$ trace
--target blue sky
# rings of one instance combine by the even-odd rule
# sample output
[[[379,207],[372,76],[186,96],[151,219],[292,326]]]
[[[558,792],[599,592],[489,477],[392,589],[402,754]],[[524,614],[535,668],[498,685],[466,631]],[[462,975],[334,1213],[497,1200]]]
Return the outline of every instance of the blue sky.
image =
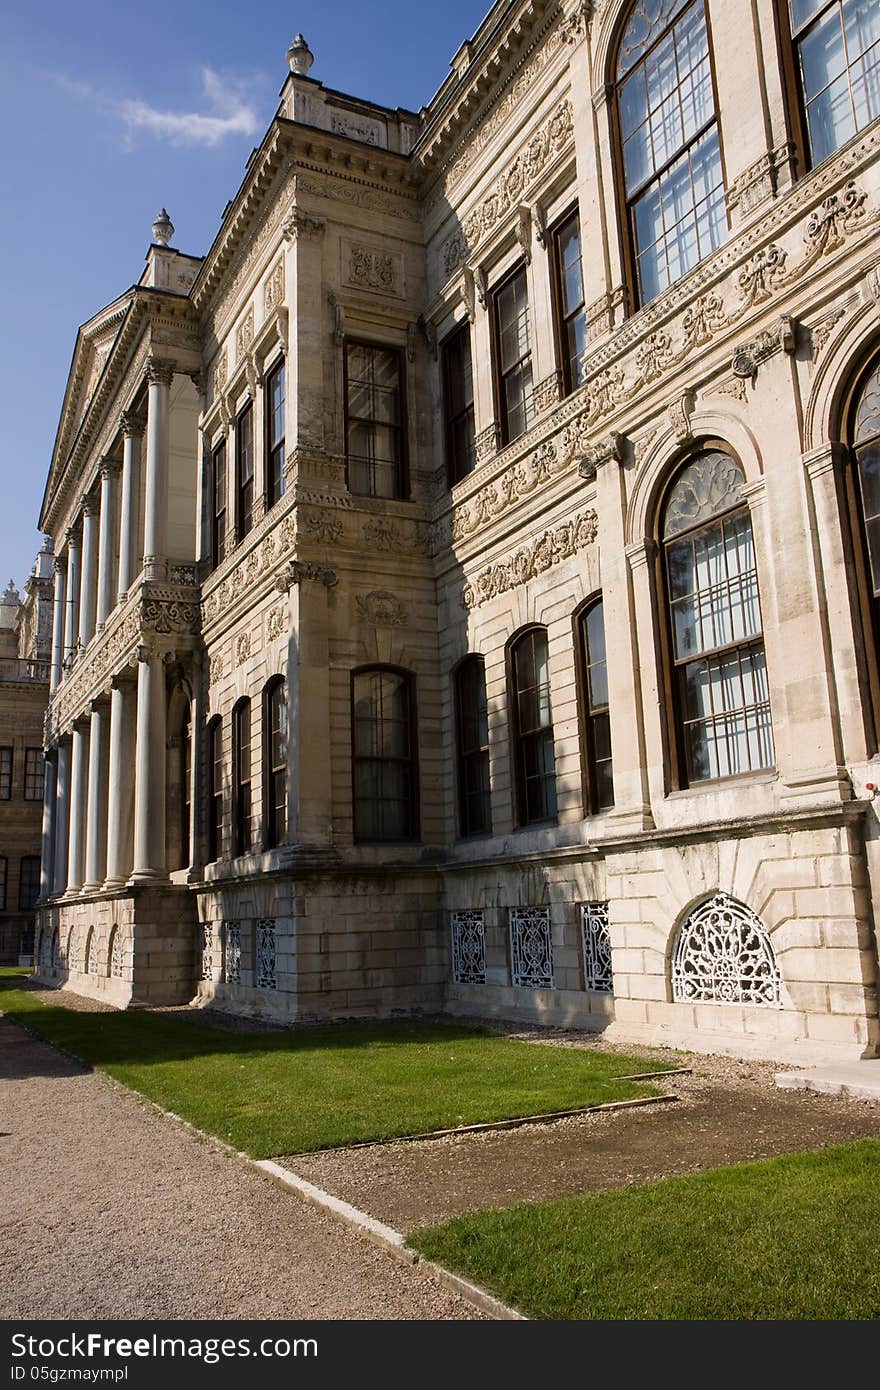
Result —
[[[30,0],[26,6],[4,5],[0,17],[0,171],[3,181],[3,215],[0,219],[0,403],[3,425],[0,461],[0,589],[11,575],[21,588],[40,543],[36,523],[77,327],[140,276],[156,210],[166,205],[176,228],[175,246],[202,255],[214,239],[223,208],[240,183],[247,157],[273,116],[286,70],[285,51],[296,30],[302,30],[317,60],[310,75],[328,85],[387,105],[420,109],[444,79],[460,42],[474,33],[489,7],[489,0],[454,0],[425,10],[400,0],[368,5],[339,0],[299,9],[289,4],[154,0],[146,7],[124,0]]]

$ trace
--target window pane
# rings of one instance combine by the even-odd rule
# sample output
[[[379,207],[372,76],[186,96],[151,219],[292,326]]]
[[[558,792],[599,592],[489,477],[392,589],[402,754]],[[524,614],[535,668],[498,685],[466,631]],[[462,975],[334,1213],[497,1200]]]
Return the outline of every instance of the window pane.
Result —
[[[826,87],[831,81],[844,73],[846,62],[840,13],[836,4],[800,43],[801,64],[805,94],[808,100]]]
[[[845,0],[842,7],[847,53],[851,63],[880,41],[880,7],[868,0]]]

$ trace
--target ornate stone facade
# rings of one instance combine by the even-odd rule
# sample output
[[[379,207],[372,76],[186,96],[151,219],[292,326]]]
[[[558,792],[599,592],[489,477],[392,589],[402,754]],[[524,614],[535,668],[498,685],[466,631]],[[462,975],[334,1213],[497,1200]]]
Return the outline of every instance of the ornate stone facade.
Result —
[[[701,0],[652,7],[652,26],[709,18],[706,89],[725,154],[712,231],[663,228],[663,280],[650,290],[636,212],[642,184],[627,192],[618,101],[643,48],[632,1],[497,4],[419,116],[346,97],[294,72],[210,254],[201,262],[154,245],[142,283],[80,330],[42,517],[58,556],[52,693],[45,731],[59,795],[49,798],[40,973],[113,1000],[202,998],[219,1007],[286,1019],[437,1009],[578,1024],[627,1039],[778,1055],[872,1055],[878,1047],[876,898],[880,888],[876,803],[880,681],[870,561],[874,519],[862,499],[853,403],[880,357],[880,125],[867,119],[813,160],[791,64],[787,8]],[[188,292],[164,294],[186,272]]]

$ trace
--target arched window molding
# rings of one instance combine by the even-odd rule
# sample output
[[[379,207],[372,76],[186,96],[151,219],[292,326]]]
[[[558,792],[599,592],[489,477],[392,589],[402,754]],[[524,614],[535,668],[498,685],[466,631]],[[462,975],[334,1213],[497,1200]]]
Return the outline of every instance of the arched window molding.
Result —
[[[351,685],[353,834],[356,842],[373,843],[415,840],[418,836],[418,781],[414,682],[410,673],[392,667],[376,666],[352,672]]]
[[[287,770],[289,725],[286,683],[282,676],[275,676],[266,684],[263,694],[263,776],[265,843],[266,848],[275,848],[287,839],[287,807],[288,791]]]
[[[880,356],[875,356],[858,376],[845,414],[848,466],[846,470],[846,487],[862,640],[865,662],[864,673],[867,681],[874,751],[880,746]]]
[[[533,626],[515,635],[508,645],[508,681],[517,824],[523,825],[554,819],[557,813],[555,751],[550,689],[548,640],[545,627]]]
[[[87,934],[85,951],[84,966],[84,972],[88,975],[97,973],[97,949],[95,927],[90,927]]]
[[[664,596],[668,710],[675,757],[676,786],[724,779],[773,767],[775,758],[751,517],[743,493],[745,478],[741,465],[722,447],[710,444],[684,462],[670,480],[660,514],[659,579]]]
[[[207,816],[208,861],[212,862],[222,857],[223,847],[223,765],[222,720],[218,714],[209,723],[207,729],[207,765],[208,783]]]
[[[245,698],[238,701],[232,711],[232,762],[233,766],[232,789],[232,853],[235,858],[245,853],[251,848],[251,817],[252,805],[251,792],[252,770],[251,727],[251,701]]]
[[[769,934],[761,919],[745,905],[721,891],[694,908],[680,926],[671,959],[672,1001],[684,1003],[710,1003],[726,1005],[751,1005],[768,1008],[781,1008],[780,973]]]
[[[492,832],[489,753],[488,718],[484,661],[480,655],[469,655],[461,661],[454,671],[456,763],[459,821],[459,833],[464,836]]]
[[[618,36],[613,69],[620,183],[634,301],[644,305],[682,277],[721,244],[728,232],[723,167],[706,0],[636,0]]]

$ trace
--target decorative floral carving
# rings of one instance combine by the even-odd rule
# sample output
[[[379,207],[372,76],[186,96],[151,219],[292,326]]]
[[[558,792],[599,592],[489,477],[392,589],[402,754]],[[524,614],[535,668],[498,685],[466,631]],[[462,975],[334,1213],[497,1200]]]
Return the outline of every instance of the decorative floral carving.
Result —
[[[532,395],[534,408],[537,414],[541,414],[555,406],[561,398],[561,377],[559,372],[554,372],[535,386]]]
[[[222,651],[219,650],[212,653],[209,660],[209,684],[212,686],[218,683],[222,678],[224,674],[224,660]]]
[[[682,324],[685,346],[687,350],[703,345],[711,340],[714,335],[728,325],[729,320],[723,309],[723,302],[717,293],[710,292],[698,300],[686,310],[682,320]]]
[[[240,363],[249,351],[253,343],[254,333],[254,313],[253,306],[251,304],[244,319],[239,325],[236,332],[236,361]]]
[[[213,389],[215,398],[221,395],[227,379],[228,373],[228,362],[226,349],[224,348],[219,355],[213,371]]]
[[[236,640],[235,647],[235,653],[236,665],[240,666],[250,658],[251,652],[251,638],[249,632],[245,632],[239,634]]]
[[[273,641],[285,634],[287,630],[288,618],[286,605],[280,604],[270,610],[267,617],[266,631],[268,640]]]
[[[312,214],[306,213],[301,209],[293,206],[281,223],[281,229],[286,241],[293,241],[300,239],[316,239],[323,235],[326,224],[324,220]]]
[[[395,270],[395,258],[363,246],[352,246],[349,259],[348,274],[349,283],[361,287],[393,294],[397,292]]]
[[[303,532],[314,540],[324,544],[336,544],[341,540],[343,533],[343,523],[339,518],[322,511],[312,510],[303,510],[300,515]]]
[[[378,627],[398,626],[405,623],[407,618],[406,610],[400,600],[392,592],[376,590],[364,595],[356,595],[356,608],[359,621]]]
[[[526,582],[573,555],[595,541],[598,531],[598,514],[591,509],[574,519],[545,533],[518,551],[509,560],[489,566],[476,576],[473,582],[465,585],[462,596],[462,605],[467,609],[472,609]]]
[[[844,317],[846,313],[846,308],[839,308],[828,315],[810,328],[810,336],[814,360],[817,359],[836,326]]]
[[[809,217],[804,238],[810,251],[809,261],[837,248],[854,229],[859,220],[865,216],[866,193],[857,187],[854,181],[850,181],[840,194],[834,193],[825,198],[819,207]]]
[[[282,258],[276,265],[264,283],[264,313],[267,317],[272,311],[283,304],[285,288],[284,269],[284,262]]]

